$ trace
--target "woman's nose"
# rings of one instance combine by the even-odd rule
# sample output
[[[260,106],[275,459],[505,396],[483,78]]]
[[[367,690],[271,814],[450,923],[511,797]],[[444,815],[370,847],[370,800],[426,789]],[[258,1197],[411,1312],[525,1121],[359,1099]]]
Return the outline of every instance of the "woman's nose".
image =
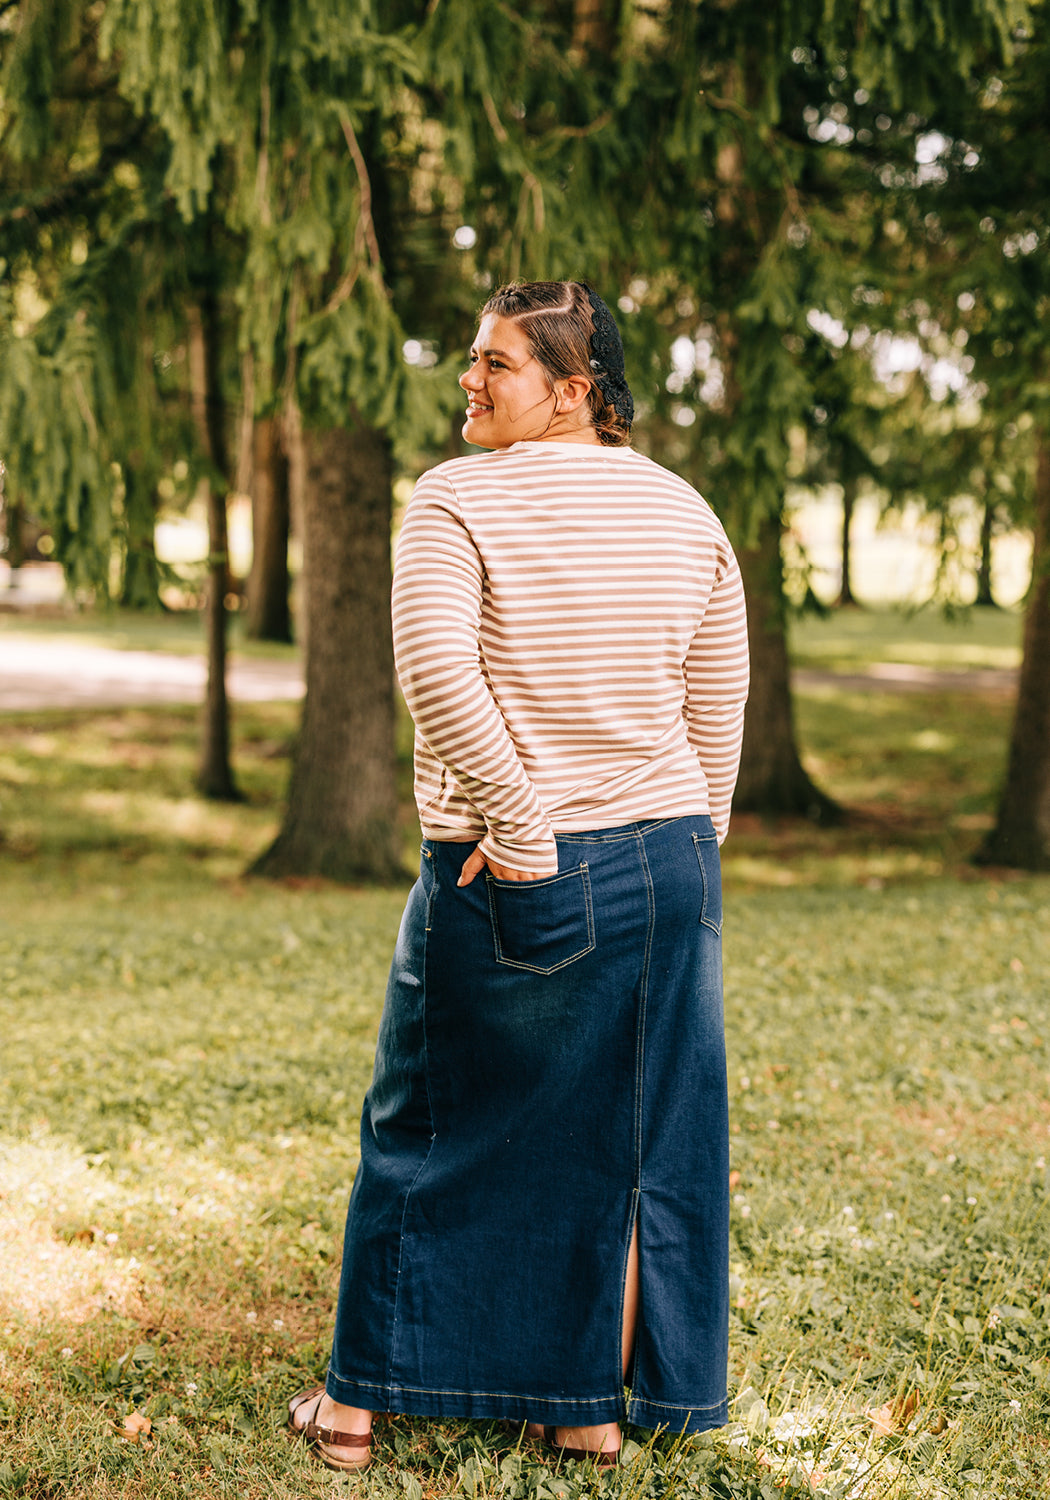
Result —
[[[459,385],[465,390],[477,390],[481,388],[483,382],[476,367],[472,366],[462,373],[458,380]]]

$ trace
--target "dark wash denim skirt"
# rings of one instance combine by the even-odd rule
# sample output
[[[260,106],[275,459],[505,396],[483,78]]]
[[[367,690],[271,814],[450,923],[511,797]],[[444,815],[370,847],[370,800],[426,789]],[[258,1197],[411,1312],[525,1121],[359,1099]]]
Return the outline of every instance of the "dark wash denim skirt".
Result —
[[[728,1130],[720,949],[721,895],[718,846],[710,819],[700,815],[558,837],[559,873],[527,883],[501,882],[484,873],[462,890],[455,883],[472,845],[428,841],[400,929],[361,1126],[361,1162],[351,1194],[328,1391],[337,1401],[370,1409],[443,1417],[505,1418],[574,1425],[626,1419],[645,1426],[696,1432],[725,1424],[728,1308]],[[622,1310],[628,1250],[635,1221],[639,1232],[641,1306],[626,1395],[622,1368]]]

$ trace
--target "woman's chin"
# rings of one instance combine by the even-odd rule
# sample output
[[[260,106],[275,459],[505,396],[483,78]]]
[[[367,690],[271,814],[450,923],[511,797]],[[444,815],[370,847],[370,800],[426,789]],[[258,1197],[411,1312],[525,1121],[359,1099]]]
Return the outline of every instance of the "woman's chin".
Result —
[[[486,436],[484,419],[480,419],[475,416],[467,416],[460,432],[464,440],[473,445],[491,449],[501,445],[490,436]]]

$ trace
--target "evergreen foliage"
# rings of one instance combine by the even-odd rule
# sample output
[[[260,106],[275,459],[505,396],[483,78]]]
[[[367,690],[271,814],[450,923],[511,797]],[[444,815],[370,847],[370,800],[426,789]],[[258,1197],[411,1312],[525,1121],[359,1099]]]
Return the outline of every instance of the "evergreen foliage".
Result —
[[[1040,140],[1040,49],[1031,42],[1043,0],[734,0],[727,4],[481,4],[314,0],[25,0],[0,12],[2,82],[0,430],[11,490],[51,525],[71,579],[101,595],[140,588],[142,557],[158,491],[179,456],[224,492],[247,481],[253,420],[278,421],[288,446],[346,425],[376,434],[410,467],[447,451],[458,397],[453,376],[476,304],[493,283],[520,275],[586,277],[621,307],[642,445],[691,476],[725,518],[763,597],[758,673],[770,679],[780,763],[755,804],[805,811],[815,790],[799,778],[789,711],[780,569],[770,562],[802,436],[826,466],[877,469],[887,427],[863,352],[864,337],[918,326],[937,298],[930,276],[974,291],[970,352],[990,351],[987,411],[1010,412],[1019,433],[1041,389],[1040,275],[1031,251],[1032,145]],[[222,431],[225,462],[203,437],[188,355],[193,321],[207,298],[215,305],[212,433]],[[916,171],[917,146],[938,130],[955,153],[946,185]],[[901,407],[883,480],[899,494],[910,466]],[[977,223],[976,253],[939,226],[955,191],[957,224]],[[848,351],[815,344],[814,309],[846,331]],[[906,397],[931,431],[929,394],[915,382]],[[966,168],[965,143],[981,139],[979,170]],[[870,420],[855,421],[858,386]]]

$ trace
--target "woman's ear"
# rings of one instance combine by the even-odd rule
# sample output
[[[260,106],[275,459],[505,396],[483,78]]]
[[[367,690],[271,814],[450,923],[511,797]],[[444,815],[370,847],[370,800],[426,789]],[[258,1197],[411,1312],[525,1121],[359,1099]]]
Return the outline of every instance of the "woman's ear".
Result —
[[[557,410],[564,413],[575,412],[585,402],[591,388],[591,382],[582,376],[574,375],[555,382],[555,392],[557,403]]]

